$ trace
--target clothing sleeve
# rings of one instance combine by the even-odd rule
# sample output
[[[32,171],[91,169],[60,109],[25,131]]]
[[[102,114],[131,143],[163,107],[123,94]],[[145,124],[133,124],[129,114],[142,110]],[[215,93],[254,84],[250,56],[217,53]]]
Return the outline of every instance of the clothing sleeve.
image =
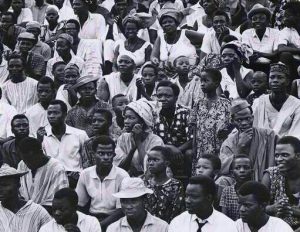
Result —
[[[122,135],[118,138],[117,143],[115,150],[116,156],[114,157],[113,164],[117,166],[120,164],[123,159],[127,156],[129,151],[126,151],[129,149],[126,149],[126,142],[125,137],[126,136]]]
[[[228,188],[224,188],[221,195],[220,199],[219,206],[224,207],[226,207],[226,205],[227,199],[226,201],[227,196],[227,192],[226,189]]]
[[[249,34],[248,36],[249,32],[249,30],[248,32],[247,30],[243,32],[242,35],[242,39],[241,39],[243,43],[247,44],[251,47],[252,47],[249,39]]]
[[[107,30],[105,20],[103,16],[99,14],[96,15],[100,18],[98,18],[97,27],[94,29],[98,32],[97,37],[97,39],[100,39],[104,41],[106,37]]]
[[[39,205],[40,209],[39,212],[40,210],[39,214],[36,214],[40,217],[39,224],[39,228],[40,228],[44,225],[52,220],[52,218],[46,210],[46,209],[43,208],[43,207]]]
[[[102,62],[102,41],[97,40],[95,41],[91,41],[91,44],[88,45],[90,46],[85,49],[87,49],[85,59],[85,68],[87,73],[90,74],[97,76],[102,77],[102,70],[101,66]]]
[[[173,219],[170,223],[168,228],[168,232],[181,232],[182,225],[181,227],[180,224],[180,220],[179,222],[178,218]]]
[[[299,107],[295,110],[294,115],[294,117],[292,123],[292,124],[289,130],[288,135],[298,137],[296,138],[300,139],[300,107],[298,106]]]
[[[279,40],[278,44],[281,45],[288,45],[289,42],[288,33],[285,29],[282,29],[279,34]]]
[[[32,12],[29,8],[23,8],[23,14],[24,12],[23,16],[24,16],[22,20],[22,22],[28,22],[33,21],[33,17]]]
[[[220,158],[222,166],[220,173],[220,174],[225,175],[229,174],[230,165],[231,165],[235,152],[235,146],[233,142],[233,140],[231,136],[227,136],[229,137],[223,142],[221,146],[219,158]]]
[[[121,223],[118,221],[114,223],[110,225],[109,225],[106,231],[107,232],[120,232],[120,228],[119,230],[117,226],[118,225]]]
[[[80,175],[77,185],[75,190],[78,195],[78,205],[82,207],[83,207],[87,204],[90,199],[90,197],[87,191],[85,184],[85,172],[82,172]]]
[[[210,42],[211,42],[210,39],[210,33],[206,33],[203,38],[202,44],[201,47],[201,51],[207,54],[212,53],[212,50]]]
[[[102,231],[101,228],[99,221],[95,218],[93,216],[91,221],[90,219],[90,230],[86,232],[100,232]]]
[[[279,44],[281,44],[280,39],[280,31],[276,29],[274,29],[273,33],[275,34],[274,37],[275,35],[273,50],[273,52],[277,51],[278,49]]]

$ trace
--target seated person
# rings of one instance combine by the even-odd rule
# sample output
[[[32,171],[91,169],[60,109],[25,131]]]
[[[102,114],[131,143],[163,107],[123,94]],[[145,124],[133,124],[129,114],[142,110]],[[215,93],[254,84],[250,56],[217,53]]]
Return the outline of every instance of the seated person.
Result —
[[[78,196],[74,190],[70,188],[62,188],[54,192],[54,198],[52,202],[53,214],[53,219],[47,223],[42,226],[39,232],[62,232],[60,231],[77,232],[81,231],[88,232],[102,232],[100,224],[96,218],[82,213],[77,211],[78,201]]]
[[[250,80],[251,86],[253,93],[249,94],[246,98],[251,107],[253,105],[253,101],[257,98],[259,98],[261,95],[266,94],[268,93],[267,88],[268,90],[268,75],[265,73],[261,71],[256,71],[253,75],[252,79]]]
[[[114,96],[112,100],[112,108],[114,113],[112,121],[112,125],[111,132],[112,130],[112,135],[116,137],[113,138],[116,142],[118,138],[124,131],[124,118],[123,113],[125,109],[125,108],[129,103],[128,97],[122,94],[118,94]]]
[[[258,182],[250,181],[245,183],[239,188],[238,193],[238,200],[240,205],[240,212],[241,218],[236,221],[237,232],[249,232],[253,231],[276,232],[290,232],[294,231],[287,223],[280,219],[276,217],[270,216],[266,213],[266,207],[270,199],[270,194],[268,190],[265,186]]]
[[[64,84],[64,71],[66,66],[65,62],[61,61],[55,62],[52,68],[52,72],[54,83],[55,88],[56,92],[58,90],[60,86]]]
[[[79,200],[79,206],[83,208],[87,206],[90,214],[96,216],[100,222],[102,227],[105,228],[113,222],[119,219],[122,215],[120,208],[120,203],[116,197],[115,199],[112,195],[120,190],[121,183],[124,178],[129,176],[127,172],[120,168],[113,165],[113,160],[115,156],[115,142],[109,137],[104,135],[99,137],[93,142],[93,147],[95,151],[95,159],[96,165],[85,169],[81,172],[76,189]],[[86,205],[90,202],[90,205]]]

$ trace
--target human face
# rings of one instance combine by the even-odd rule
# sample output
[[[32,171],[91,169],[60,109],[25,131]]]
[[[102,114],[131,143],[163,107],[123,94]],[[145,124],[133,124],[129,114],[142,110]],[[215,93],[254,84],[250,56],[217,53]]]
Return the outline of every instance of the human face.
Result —
[[[126,109],[125,108],[129,103],[129,101],[127,97],[125,96],[123,97],[119,97],[114,100],[113,109],[116,113],[124,113],[122,112]]]
[[[59,16],[57,11],[53,10],[49,10],[46,14],[46,20],[47,20],[49,24],[53,24],[57,23]]]
[[[275,162],[279,169],[282,173],[289,171],[290,169],[294,167],[295,163],[295,161],[297,158],[295,151],[292,145],[288,144],[277,144],[275,150]]]
[[[124,113],[124,127],[125,131],[129,133],[130,132],[131,132],[134,126],[134,125],[139,124],[143,124],[142,120],[134,111],[130,109],[126,109]]]
[[[54,5],[56,5],[60,10],[62,8],[64,1],[65,0],[55,0],[53,1]]]
[[[19,12],[20,12],[24,5],[23,1],[21,0],[12,0],[11,6],[14,11]]]
[[[81,15],[81,14],[86,12],[87,11],[88,11],[87,7],[83,1],[84,0],[74,0],[73,3],[72,8],[73,6],[74,13],[77,15]]]
[[[227,66],[228,66],[236,59],[240,60],[234,49],[230,48],[227,48],[223,49],[221,57],[223,63]]]
[[[78,93],[79,93],[82,100],[87,100],[94,99],[96,94],[96,84],[94,82],[90,82],[88,83],[83,85],[79,87],[78,88]]]
[[[118,1],[114,4],[116,4],[116,8],[120,16],[122,17],[126,14],[127,8],[127,1],[125,0],[123,1]]]
[[[142,76],[144,84],[148,86],[152,86],[155,85],[156,79],[157,81],[157,76],[155,72],[154,68],[150,67],[146,67],[143,69]]]
[[[212,198],[210,195],[206,195],[201,185],[195,184],[188,184],[186,191],[185,202],[187,211],[191,214],[196,214],[200,212],[206,211],[210,207],[212,202]]]
[[[268,24],[268,20],[266,15],[262,13],[258,13],[254,15],[253,15],[251,19],[253,27],[256,30],[265,30]]]
[[[284,12],[283,22],[286,27],[294,27],[295,23],[296,21],[297,23],[297,17],[294,16],[292,12],[288,9],[287,8]]]
[[[40,34],[40,29],[36,28],[28,28],[30,29],[26,29],[26,32],[32,33],[35,37],[35,38],[39,38],[38,37]]]
[[[8,67],[9,73],[12,77],[19,76],[23,73],[23,69],[24,69],[23,63],[21,59],[11,59],[10,61],[9,59]]]
[[[42,83],[38,84],[37,89],[38,98],[41,103],[49,103],[54,97],[54,88],[53,90],[50,83],[46,84],[40,84]]]
[[[78,33],[79,33],[78,29],[76,27],[75,23],[67,23],[65,27],[65,31],[74,38],[78,37]]]
[[[29,133],[29,123],[27,119],[23,118],[24,119],[15,119],[12,124],[12,131],[16,138],[23,138],[28,137]]]
[[[1,19],[1,28],[5,30],[9,30],[7,29],[14,24],[12,16],[8,15],[3,15]]]
[[[240,216],[242,220],[244,223],[253,224],[253,222],[257,221],[264,211],[264,206],[260,205],[255,198],[256,197],[252,194],[248,194],[250,195],[242,196],[240,195],[238,196],[239,200],[238,200],[240,207]]]
[[[148,156],[148,161],[147,159],[148,168],[150,173],[156,175],[154,174],[159,174],[165,172],[166,172],[167,164],[166,160],[165,160],[163,155],[158,151],[151,151],[147,154]]]
[[[175,19],[171,17],[167,16],[166,16],[161,19],[161,27],[162,27],[164,32],[167,33],[171,33],[177,30],[177,26],[178,26]]]
[[[135,38],[137,37],[138,29],[137,25],[136,24],[132,22],[128,22],[128,24],[127,22],[124,29],[126,38],[130,39]]]
[[[176,60],[175,68],[176,66],[176,71],[180,74],[186,74],[186,76],[189,72],[190,68],[190,63],[188,57],[181,57]]]
[[[17,178],[15,177],[1,177],[0,180],[0,201],[3,202],[7,202],[13,197],[17,196],[19,187],[17,182]]]
[[[203,6],[205,13],[209,15],[213,13],[217,8],[216,4],[215,4],[214,0],[203,0]]]
[[[121,74],[128,74],[133,73],[134,69],[135,69],[135,65],[133,60],[129,57],[125,55],[122,55],[120,59],[118,61],[118,68]]]
[[[238,158],[233,161],[233,173],[235,180],[239,183],[243,183],[252,179],[252,172],[251,163],[249,158]]]
[[[214,178],[215,174],[215,172],[212,164],[210,160],[202,158],[200,158],[197,163],[196,169],[197,171],[196,175],[204,175],[209,177]]]
[[[63,225],[67,224],[76,212],[76,208],[72,206],[69,200],[62,198],[64,199],[56,199],[54,198],[52,202],[52,208],[53,216],[57,223],[61,225]]]
[[[127,218],[131,219],[135,219],[141,216],[145,212],[144,199],[143,197],[139,197],[137,198],[128,198],[120,199],[122,209]]]
[[[19,43],[19,48],[22,53],[27,53],[33,48],[34,44],[35,43],[31,40],[21,39]]]
[[[269,86],[271,91],[275,93],[281,93],[286,92],[288,86],[289,80],[288,82],[288,78],[285,74],[275,71],[277,72],[270,72],[269,77]]]
[[[169,87],[162,86],[157,89],[157,95],[158,101],[162,104],[162,108],[165,109],[173,108],[175,106],[177,99],[178,98],[174,96],[173,89],[170,87]]]
[[[76,70],[72,69],[68,69],[64,71],[65,77],[64,76],[64,81],[66,85],[70,85],[71,86],[75,84],[77,79],[79,78],[79,74]]]
[[[255,72],[252,79],[251,80],[251,84],[252,88],[255,93],[262,93],[267,89],[268,85],[268,78],[266,74],[259,72]]]
[[[219,84],[216,83],[213,79],[208,73],[204,71],[205,72],[202,72],[200,76],[201,88],[204,93],[210,93],[214,92],[218,88]]]
[[[98,144],[97,149],[95,154],[96,164],[96,165],[101,168],[99,169],[104,168],[108,168],[112,167],[113,159],[115,156],[115,152],[113,147],[110,143],[110,145],[106,145]]]
[[[57,104],[58,105],[49,105],[48,109],[47,110],[47,117],[49,122],[51,126],[55,126],[63,124],[65,120],[66,115],[62,112],[61,106]]]
[[[64,64],[59,64],[61,65],[57,65],[55,69],[53,71],[54,80],[57,81],[58,81],[59,84],[63,84],[65,80],[64,74],[64,70],[66,65]]]
[[[70,51],[71,47],[69,42],[67,40],[59,38],[57,41],[56,48],[56,50],[59,56],[64,56],[66,54],[70,53]]]
[[[249,108],[246,108],[238,112],[233,115],[233,120],[237,128],[240,132],[242,132],[248,129],[252,128],[253,124],[253,116]]]
[[[109,125],[107,119],[104,114],[98,113],[94,113],[93,117],[92,118],[92,127],[94,135],[98,135],[103,133],[104,131],[107,132]]]
[[[226,17],[222,15],[216,15],[215,17],[214,15],[213,22],[213,27],[216,33],[221,33],[223,31],[224,27],[226,27],[227,24]]]

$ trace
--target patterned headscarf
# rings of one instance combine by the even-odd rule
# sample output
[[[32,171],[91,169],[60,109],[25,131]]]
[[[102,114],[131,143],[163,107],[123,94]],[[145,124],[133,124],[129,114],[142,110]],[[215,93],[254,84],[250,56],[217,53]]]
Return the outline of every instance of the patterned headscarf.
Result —
[[[124,51],[120,54],[119,55],[117,59],[117,64],[119,64],[119,60],[120,60],[122,56],[126,56],[130,58],[136,65],[137,63],[137,58],[135,54],[131,52],[127,51]]]
[[[250,59],[249,59],[253,54],[253,50],[248,44],[242,43],[242,42],[238,40],[234,40],[234,41],[229,42],[222,46],[221,50],[221,54],[225,48],[231,48],[235,50],[238,54],[242,61],[243,61],[249,64],[250,63]]]
[[[281,62],[277,62],[279,63],[274,63],[270,65],[270,73],[273,72],[280,72],[286,74],[288,77],[290,74],[290,72],[288,66]]]
[[[70,35],[66,33],[63,33],[59,35],[58,38],[64,39],[68,41],[69,42],[71,43],[69,44],[73,44],[73,37]]]
[[[170,7],[172,6],[166,7],[166,4],[160,11],[159,16],[158,14],[159,23],[161,23],[161,20],[165,17],[167,16],[173,18],[176,22],[179,25],[183,19],[183,15],[181,11],[180,13],[177,9]]]
[[[142,26],[142,23],[140,18],[137,16],[133,14],[129,15],[131,14],[127,15],[122,21],[122,24],[124,28],[126,24],[126,23],[131,22],[135,23],[138,27],[139,28],[143,27]]]

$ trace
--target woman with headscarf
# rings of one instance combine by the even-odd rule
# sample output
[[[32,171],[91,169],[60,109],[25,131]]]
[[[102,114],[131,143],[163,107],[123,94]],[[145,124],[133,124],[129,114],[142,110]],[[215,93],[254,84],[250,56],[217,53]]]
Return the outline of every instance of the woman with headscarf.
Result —
[[[119,137],[115,151],[116,155],[114,159],[114,163],[120,167],[124,169],[129,171],[132,176],[137,176],[143,174],[146,170],[146,153],[156,146],[163,146],[164,144],[160,137],[152,133],[152,129],[154,121],[154,111],[151,103],[144,99],[139,100],[134,102],[129,103],[126,107],[124,111],[124,126],[125,132]]]
[[[222,79],[221,84],[220,84],[223,91],[226,96],[232,99],[241,98],[246,98],[251,91],[251,84],[250,82],[252,78],[253,74],[253,70],[245,68],[243,65],[244,62],[249,64],[249,57],[253,54],[253,50],[247,45],[240,42],[240,41],[236,40],[226,44],[221,47],[221,58],[226,68],[221,69]]]

